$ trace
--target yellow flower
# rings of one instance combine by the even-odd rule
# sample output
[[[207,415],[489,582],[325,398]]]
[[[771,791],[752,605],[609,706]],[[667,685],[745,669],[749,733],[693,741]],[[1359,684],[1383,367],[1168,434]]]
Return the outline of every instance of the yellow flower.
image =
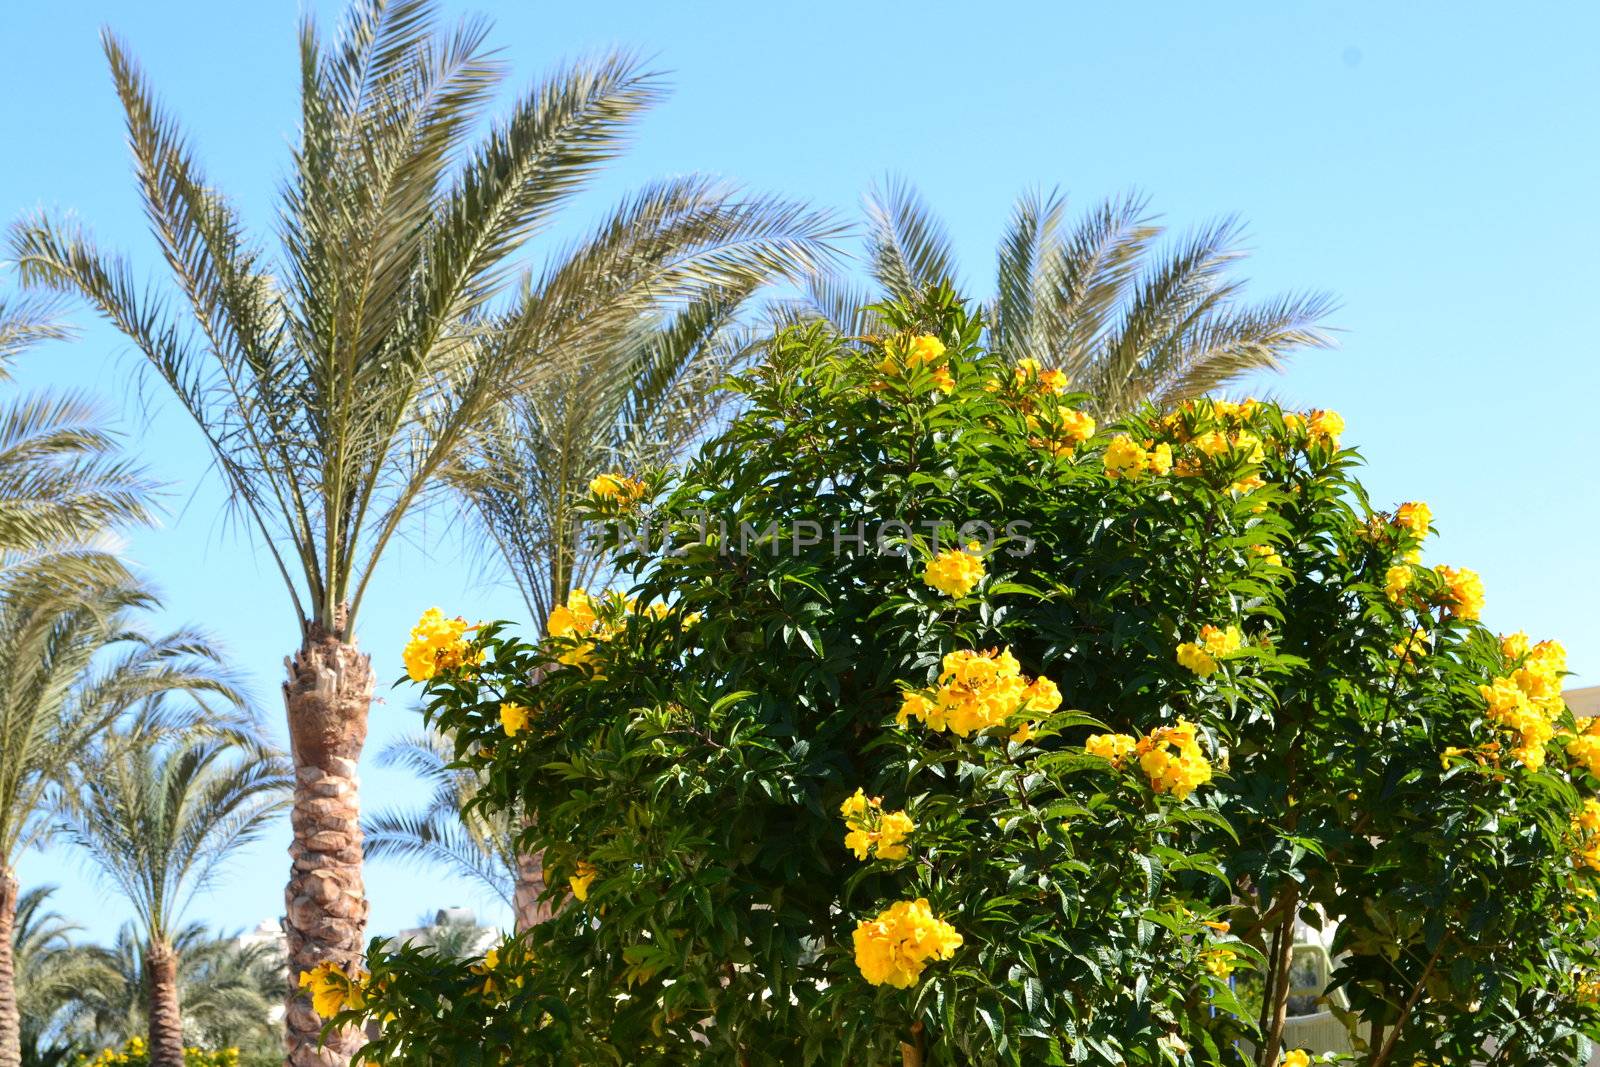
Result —
[[[1211,766],[1199,744],[1195,728],[1181,717],[1175,726],[1157,728],[1140,739],[1134,748],[1140,765],[1155,792],[1169,794],[1182,802],[1196,787],[1210,781],[1212,776]]]
[[[1480,616],[1484,605],[1485,593],[1480,576],[1470,569],[1439,566],[1434,569],[1446,586],[1444,604],[1452,615],[1468,620],[1475,620]]]
[[[1168,443],[1162,442],[1146,452],[1145,461],[1146,470],[1150,473],[1157,476],[1165,476],[1173,467],[1173,458],[1171,448]]]
[[[924,582],[929,586],[949,596],[956,598],[964,597],[976,587],[986,572],[983,562],[975,554],[979,548],[978,542],[970,542],[966,550],[950,549],[940,552],[928,561],[924,573]]]
[[[593,629],[597,621],[597,615],[592,601],[586,591],[574,590],[569,593],[565,604],[556,606],[551,612],[547,620],[546,631],[552,637],[567,637],[587,633]]]
[[[569,879],[569,885],[574,896],[581,902],[586,901],[589,893],[590,886],[598,874],[597,868],[585,861],[579,861],[576,865],[575,872]]]
[[[1041,393],[1060,395],[1067,391],[1070,382],[1064,371],[1057,369],[1052,369],[1039,374],[1039,388]]]
[[[476,628],[476,624],[469,624],[462,618],[447,619],[436,606],[427,610],[412,630],[402,655],[408,676],[412,681],[421,682],[431,680],[440,670],[452,670],[467,664],[481,662],[482,652],[473,652],[464,634]]]
[[[1414,575],[1412,567],[1405,564],[1398,564],[1389,567],[1385,574],[1384,588],[1389,601],[1399,604],[1403,598],[1406,591],[1413,583]]]
[[[1520,660],[1529,653],[1530,639],[1528,633],[1520,632],[1502,636],[1500,640],[1502,652],[1506,659],[1514,661]]]
[[[901,370],[934,363],[945,354],[945,346],[938,338],[930,335],[917,335],[904,342],[904,352],[901,351],[902,342],[896,338],[885,342],[885,357],[879,365],[879,370],[886,375],[895,374]]]
[[[943,717],[936,704],[921,693],[908,692],[903,695],[901,706],[896,716],[897,724],[903,727],[907,725],[910,719],[914,718],[924,722],[931,728],[937,731],[944,729],[945,725]]]
[[[1170,471],[1173,462],[1170,445],[1163,443],[1151,449],[1142,446],[1126,434],[1117,434],[1108,445],[1102,457],[1103,466],[1107,475],[1112,478],[1130,478],[1149,473],[1163,475]]]
[[[1230,625],[1225,630],[1205,623],[1201,628],[1199,634],[1199,642],[1206,652],[1213,656],[1222,657],[1239,650],[1242,644],[1242,633],[1236,625]]]
[[[1023,695],[1029,711],[1048,713],[1058,710],[1062,701],[1060,690],[1052,680],[1041,675],[1024,689]]]
[[[1062,409],[1055,413],[1055,423],[1044,436],[1030,437],[1029,442],[1033,447],[1047,449],[1058,457],[1071,455],[1079,445],[1093,436],[1097,425],[1092,415],[1073,409]],[[1039,420],[1030,416],[1030,427],[1038,428]]]
[[[842,803],[840,809],[847,826],[845,844],[859,860],[866,860],[875,849],[879,859],[905,859],[909,852],[902,842],[916,829],[914,823],[904,811],[883,812],[881,798],[868,798],[859,787],[856,792]]]
[[[359,971],[348,975],[339,964],[331,960],[324,960],[311,969],[301,973],[298,986],[309,991],[314,1009],[319,1016],[326,1020],[344,1011],[363,1007],[365,1002],[361,987],[362,976]]]
[[[1432,521],[1431,510],[1425,502],[1408,502],[1400,505],[1395,514],[1395,524],[1416,538],[1425,538],[1428,532]]]
[[[941,366],[932,371],[936,388],[945,393],[952,393],[955,389],[955,381],[948,368]]]
[[[616,472],[599,474],[589,484],[589,492],[597,498],[615,500],[619,505],[627,506],[644,497],[648,489],[643,482]]]
[[[1232,973],[1237,963],[1237,953],[1228,948],[1218,947],[1202,951],[1199,956],[1201,963],[1212,976],[1225,980]]]
[[[531,718],[531,709],[525,706],[510,702],[501,702],[499,710],[499,718],[505,733],[509,737],[514,737],[520,732],[528,728]]]
[[[1052,712],[1061,705],[1061,694],[1055,683],[1046,678],[1025,679],[1015,658],[1008,650],[991,651],[958,650],[945,655],[937,687],[933,693],[905,691],[896,719],[902,727],[915,718],[934,731],[948,730],[961,736],[1007,724],[1024,712]],[[1031,727],[1021,737],[1031,736]],[[1013,723],[1014,732],[1021,724]]]
[[[1309,1067],[1311,1061],[1308,1053],[1300,1049],[1296,1049],[1285,1052],[1278,1067]]]
[[[1237,626],[1231,625],[1224,629],[1206,623],[1201,628],[1195,642],[1179,643],[1176,652],[1177,662],[1201,677],[1208,677],[1219,669],[1218,659],[1226,657],[1239,650],[1242,645],[1242,634]]]
[[[1258,544],[1250,546],[1251,552],[1269,566],[1283,566],[1283,561],[1281,556],[1272,546],[1264,544]]]
[[[1324,439],[1336,447],[1345,428],[1345,422],[1336,412],[1325,410],[1316,410],[1311,412],[1308,420],[1310,433],[1315,438]]]
[[[1218,662],[1197,644],[1185,642],[1178,645],[1176,651],[1176,661],[1182,666],[1202,677],[1207,677],[1218,671]]]
[[[859,788],[841,804],[840,811],[847,821],[862,818],[875,803],[865,796],[863,789]]]
[[[906,366],[914,366],[933,362],[943,356],[946,350],[945,346],[937,337],[930,335],[920,335],[912,338],[905,355]]]
[[[929,960],[948,960],[963,943],[961,935],[947,922],[933,915],[928,901],[924,897],[911,901],[899,901],[873,919],[860,921],[854,932],[855,961],[863,977],[871,984],[908,988],[916,985]]]
[[[1089,736],[1085,743],[1085,750],[1088,754],[1108,760],[1118,769],[1134,751],[1138,740],[1130,735],[1118,733],[1103,733]]]

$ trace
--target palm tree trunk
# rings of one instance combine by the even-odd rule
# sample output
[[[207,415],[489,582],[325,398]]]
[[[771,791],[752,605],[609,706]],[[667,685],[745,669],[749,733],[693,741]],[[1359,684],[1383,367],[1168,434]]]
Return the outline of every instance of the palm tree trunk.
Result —
[[[375,681],[368,656],[314,624],[308,624],[300,650],[287,664],[284,692],[296,776],[292,816],[291,875],[285,892],[289,991],[285,1022],[288,1067],[333,1067],[347,1063],[366,1040],[360,1031],[352,1028],[321,1037],[322,1021],[299,988],[299,975],[330,959],[349,972],[361,957],[369,904],[364,893],[357,765],[366,734]]]
[[[184,1046],[177,974],[178,958],[172,946],[153,938],[147,950],[146,963],[149,985],[149,1060],[151,1067],[184,1067]]]
[[[534,854],[517,854],[517,873],[514,894],[514,912],[515,932],[520,934],[549,919],[553,913],[550,908],[539,899],[546,887],[542,866],[542,852]]]
[[[16,995],[13,935],[20,888],[18,879],[10,868],[0,865],[0,1067],[20,1067],[21,1060],[20,1037],[20,1022]]]

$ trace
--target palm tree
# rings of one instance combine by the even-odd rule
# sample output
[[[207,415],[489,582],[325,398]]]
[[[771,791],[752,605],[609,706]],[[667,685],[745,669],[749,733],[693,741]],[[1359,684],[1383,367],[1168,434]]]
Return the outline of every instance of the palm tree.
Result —
[[[283,960],[275,947],[268,945],[241,945],[236,937],[214,936],[203,924],[185,924],[172,938],[178,965],[179,996],[187,1039],[207,1048],[261,1046],[272,1041],[272,1009],[281,1003]],[[81,1045],[119,1047],[130,1037],[149,1033],[150,969],[147,959],[147,943],[136,922],[122,925],[113,945],[77,945],[71,952],[83,976],[59,1009],[61,1032]]]
[[[301,131],[281,206],[277,258],[249,235],[229,202],[203,178],[187,144],[118,40],[105,39],[147,213],[180,298],[172,303],[139,284],[124,261],[104,256],[80,229],[39,215],[14,228],[12,246],[25,280],[81,295],[129,336],[201,429],[243,515],[275,560],[291,596],[300,634],[284,688],[297,781],[292,872],[286,895],[291,982],[324,958],[347,964],[360,955],[366,914],[355,773],[375,683],[368,658],[355,647],[355,621],[377,561],[415,507],[457,469],[492,415],[543,377],[584,367],[590,351],[633,329],[638,314],[779,273],[816,269],[832,224],[791,204],[680,180],[639,196],[580,272],[563,275],[563,286],[602,289],[611,270],[637,259],[651,262],[627,291],[584,318],[562,317],[577,301],[552,301],[535,281],[508,293],[518,252],[625,142],[631,122],[662,95],[662,82],[628,54],[614,53],[561,70],[515,102],[510,117],[470,144],[504,71],[485,46],[486,24],[474,20],[444,31],[430,0],[357,0],[341,35],[329,43],[308,19],[301,32]],[[287,1014],[293,1064],[322,1063],[320,1023],[305,997],[295,997]],[[336,1058],[352,1054],[360,1035],[338,1033],[325,1044]]]
[[[1242,282],[1230,271],[1245,255],[1237,220],[1219,220],[1169,244],[1161,244],[1165,229],[1154,223],[1140,194],[1107,199],[1070,223],[1062,195],[1029,193],[1018,199],[999,245],[994,295],[988,303],[988,344],[1014,360],[1033,358],[1043,367],[1064,369],[1076,387],[1091,394],[1097,414],[1112,419],[1148,401],[1166,407],[1224,385],[1251,371],[1280,368],[1282,357],[1301,347],[1327,347],[1331,341],[1319,324],[1333,308],[1325,294],[1283,295],[1256,305],[1241,302]],[[867,267],[879,293],[865,292],[839,274],[818,274],[808,283],[808,309],[849,334],[872,334],[881,327],[869,305],[876,298],[910,299],[940,283],[958,288],[953,250],[943,226],[910,185],[892,180],[867,194]]]
[[[10,1047],[0,1050],[0,1066],[13,1067],[18,1061],[15,973],[10,949],[17,901],[15,867],[19,854],[49,838],[64,790],[57,789],[100,734],[144,705],[155,724],[184,717],[159,699],[170,694],[204,703],[238,704],[242,701],[210,645],[189,631],[154,636],[140,631],[136,613],[155,605],[154,597],[131,580],[115,558],[79,551],[63,564],[59,555],[42,556],[14,568],[0,587],[0,736],[6,740],[0,747],[0,1022],[9,1022]]]
[[[126,572],[112,556],[87,547],[116,524],[145,520],[144,500],[149,488],[141,473],[116,456],[114,441],[91,406],[76,397],[32,396],[0,405],[0,625],[5,655],[25,657],[2,670],[20,684],[35,670],[38,680],[70,685],[76,677],[71,667],[54,674],[53,657],[76,640],[99,641],[72,623],[129,597]],[[31,693],[7,689],[0,698],[0,856],[0,1067],[15,1067],[22,1057],[12,932],[20,903],[15,858],[37,837],[39,806],[54,774],[87,735],[81,725],[59,717],[83,710],[60,689]],[[0,381],[8,376],[11,362],[32,344],[67,335],[50,306],[35,301],[0,300]],[[67,623],[70,633],[54,633],[57,623]]]
[[[636,471],[674,459],[717,418],[732,395],[718,386],[755,351],[754,336],[739,317],[758,287],[754,280],[739,287],[708,287],[680,307],[633,319],[633,328],[586,347],[582,372],[544,377],[502,411],[494,433],[485,434],[454,481],[488,533],[535,621],[541,621],[574,589],[593,583],[602,557],[583,536],[576,510],[596,474],[617,470]],[[590,241],[552,268],[525,300],[542,305],[555,320],[593,318],[619,302],[627,307],[654,264],[641,254],[604,272],[604,286],[584,285],[596,261],[610,259],[607,246],[628,224],[614,220],[602,227]],[[683,210],[674,199],[699,200],[704,190],[679,184],[661,191],[658,208],[624,207],[623,218]],[[647,251],[664,242],[641,242]]]
[[[71,1031],[71,1010],[81,990],[93,986],[102,976],[104,970],[71,940],[82,928],[47,907],[57,887],[48,885],[32,888],[20,896],[12,937],[23,1062],[63,1061],[80,1049]]]
[[[473,880],[516,911],[519,866],[514,821],[503,813],[490,814],[468,806],[478,789],[478,775],[455,764],[454,746],[448,738],[431,729],[396,739],[381,749],[377,759],[381,766],[403,766],[413,771],[432,792],[427,801],[418,810],[382,810],[363,823],[367,858],[419,861]]]
[[[116,526],[148,520],[145,503],[152,485],[134,465],[118,455],[116,443],[94,406],[77,396],[42,395],[25,397],[0,406],[0,576],[10,568],[43,553],[80,548]],[[0,299],[0,381],[8,380],[13,360],[40,341],[70,337],[51,306],[36,300]],[[70,550],[59,562],[65,566]]]
[[[223,863],[242,847],[258,837],[273,817],[287,807],[293,774],[286,759],[228,731],[196,730],[173,737],[170,732],[140,726],[101,739],[82,761],[81,785],[66,807],[64,830],[108,881],[134,908],[148,980],[148,1040],[152,1067],[183,1067],[184,1036],[180,1000],[178,939],[183,911],[195,893],[211,884]]]

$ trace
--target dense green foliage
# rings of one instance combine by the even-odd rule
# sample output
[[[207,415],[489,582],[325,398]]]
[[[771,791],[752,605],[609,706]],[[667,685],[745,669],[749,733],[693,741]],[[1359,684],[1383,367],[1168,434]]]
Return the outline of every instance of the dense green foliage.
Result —
[[[1331,925],[1358,1063],[1468,1064],[1492,1039],[1505,1062],[1574,1062],[1600,1027],[1592,1001],[1591,834],[1600,827],[1586,741],[1559,700],[1560,648],[1494,639],[1474,621],[1483,597],[1472,573],[1420,565],[1426,508],[1372,509],[1332,414],[1206,401],[1136,416],[1097,435],[1059,379],[980,351],[981,325],[945,292],[882,311],[894,334],[862,342],[814,325],[780,333],[761,368],[737,382],[748,409],[684,470],[594,502],[611,529],[617,594],[573,599],[535,644],[500,626],[441,628],[427,709],[482,781],[473,804],[532,815],[524,842],[577,891],[555,919],[473,963],[377,946],[343,1002],[387,1022],[369,1053],[376,1062],[879,1063],[1221,1064],[1278,1063],[1292,921]],[[867,980],[889,906],[922,898],[948,929],[916,919],[937,945],[888,986]],[[841,811],[859,788],[910,819],[906,858],[853,856]],[[1268,992],[1246,1009],[1227,979],[1236,968]],[[968,687],[963,670],[976,657],[1002,666]],[[1035,675],[1053,682],[1063,700],[1029,699]],[[1008,704],[962,702],[998,692]]]

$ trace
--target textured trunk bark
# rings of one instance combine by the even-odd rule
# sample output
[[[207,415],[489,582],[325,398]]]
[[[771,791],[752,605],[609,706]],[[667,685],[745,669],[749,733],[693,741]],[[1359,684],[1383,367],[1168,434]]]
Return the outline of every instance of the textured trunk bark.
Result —
[[[13,939],[15,920],[19,894],[19,882],[14,872],[0,865],[0,1067],[20,1067],[21,1060],[20,1039],[20,1022],[16,997]]]
[[[520,853],[517,858],[518,866],[514,897],[514,917],[516,933],[521,934],[552,917],[553,911],[539,899],[546,886],[542,868],[542,853],[529,855]]]
[[[299,987],[300,974],[329,959],[349,972],[362,956],[368,904],[364,893],[357,768],[374,690],[374,677],[368,656],[311,623],[298,653],[288,661],[284,693],[296,778],[292,817],[291,874],[286,890],[286,928],[289,969],[289,995],[285,1015],[287,1067],[335,1067],[346,1064],[366,1040],[359,1030],[350,1028],[321,1037],[322,1021]]]
[[[151,1067],[184,1067],[184,1046],[178,984],[178,959],[171,946],[152,941],[147,951],[146,964],[149,986],[149,1060]]]

